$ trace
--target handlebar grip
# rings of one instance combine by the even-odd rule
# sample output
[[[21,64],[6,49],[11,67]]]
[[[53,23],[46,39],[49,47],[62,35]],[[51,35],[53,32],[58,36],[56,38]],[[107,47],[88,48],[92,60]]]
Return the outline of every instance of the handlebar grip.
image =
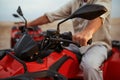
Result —
[[[87,44],[91,45],[89,44],[92,44],[92,39],[89,39],[87,43]],[[79,47],[82,47],[77,43],[76,43],[72,42]]]
[[[87,44],[91,44],[92,43],[92,39],[88,40]]]

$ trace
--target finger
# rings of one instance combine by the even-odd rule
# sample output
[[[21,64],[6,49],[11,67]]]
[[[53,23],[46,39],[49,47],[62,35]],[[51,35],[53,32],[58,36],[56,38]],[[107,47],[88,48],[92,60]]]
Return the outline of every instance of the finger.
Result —
[[[82,38],[84,39],[81,39],[79,43],[80,43],[81,46],[86,46],[87,44],[87,43],[86,39]]]
[[[77,40],[77,36],[75,35],[74,34],[72,38],[73,42],[76,42]]]

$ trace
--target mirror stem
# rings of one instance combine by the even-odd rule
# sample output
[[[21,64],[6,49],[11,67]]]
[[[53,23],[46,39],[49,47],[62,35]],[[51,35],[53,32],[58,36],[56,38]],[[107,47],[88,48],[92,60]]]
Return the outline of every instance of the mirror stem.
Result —
[[[61,24],[69,19],[70,18],[66,18],[66,19],[58,23],[57,28],[57,34],[61,33],[60,32],[60,24]]]
[[[27,34],[27,21],[25,17],[23,16],[22,16],[25,21],[25,25],[24,29]]]

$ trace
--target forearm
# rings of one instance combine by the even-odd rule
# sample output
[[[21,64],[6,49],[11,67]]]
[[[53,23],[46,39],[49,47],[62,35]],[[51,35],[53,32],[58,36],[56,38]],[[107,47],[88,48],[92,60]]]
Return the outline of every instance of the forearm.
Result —
[[[27,26],[33,26],[42,25],[50,22],[48,18],[46,18],[48,17],[44,15],[28,23]]]
[[[95,19],[90,21],[87,26],[83,31],[88,33],[92,35],[102,26],[102,18],[99,17]]]
[[[90,21],[84,30],[80,32],[73,35],[73,41],[76,42],[82,46],[88,45],[87,44],[87,43],[92,37],[95,32],[101,27],[102,23],[102,19],[100,18],[101,17],[97,18],[93,20]]]

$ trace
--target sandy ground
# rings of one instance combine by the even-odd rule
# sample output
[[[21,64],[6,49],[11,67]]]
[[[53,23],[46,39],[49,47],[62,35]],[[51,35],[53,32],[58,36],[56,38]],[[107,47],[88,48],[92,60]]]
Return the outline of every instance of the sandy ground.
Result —
[[[11,29],[11,27],[15,24],[12,22],[0,22],[0,49],[6,49],[10,48],[10,37],[11,31],[10,33]],[[112,19],[111,22],[112,27],[111,31],[112,39],[116,40],[120,40],[120,18],[116,19]],[[62,24],[60,28],[61,32],[68,31],[72,31],[73,33],[72,23],[71,25],[70,21],[67,22],[63,24]],[[57,23],[59,22],[55,22],[51,24],[48,24],[40,26],[41,27],[43,31],[47,29],[54,28],[52,29],[56,29]]]

